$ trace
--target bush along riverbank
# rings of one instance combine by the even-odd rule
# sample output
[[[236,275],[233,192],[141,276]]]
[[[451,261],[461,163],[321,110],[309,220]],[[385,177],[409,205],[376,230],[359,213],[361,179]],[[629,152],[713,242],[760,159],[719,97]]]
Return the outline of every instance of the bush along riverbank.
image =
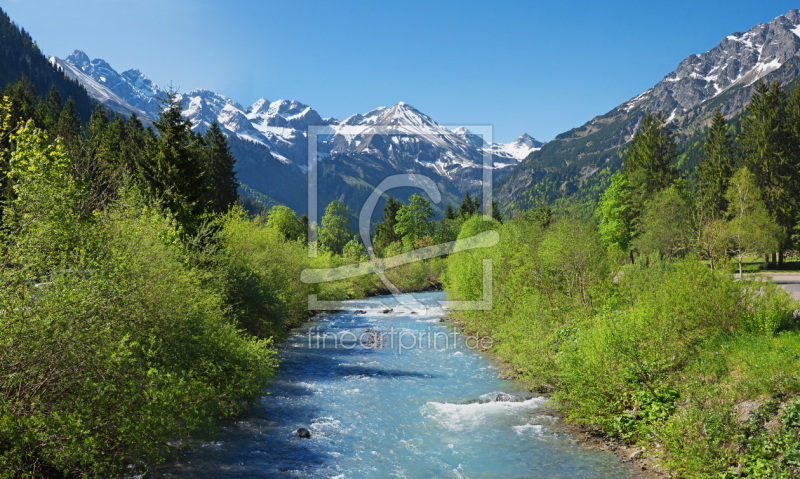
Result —
[[[500,232],[500,242],[495,248],[456,253],[449,258],[444,284],[452,299],[475,300],[481,296],[482,258],[493,259],[493,309],[459,312],[455,318],[470,332],[492,335],[496,343],[492,351],[507,361],[517,380],[531,389],[551,393],[553,403],[574,423],[595,427],[614,440],[634,447],[661,467],[685,477],[797,477],[800,470],[800,334],[793,312],[798,306],[785,291],[770,283],[735,280],[730,273],[711,269],[694,258],[666,260],[657,254],[626,265],[627,255],[606,249],[592,220],[572,210],[551,224],[529,214],[500,225],[474,219],[464,225],[462,235],[490,227]]]
[[[160,117],[148,129],[134,116],[127,120],[98,106],[87,124],[82,125],[71,101],[63,102],[55,89],[43,101],[25,79],[7,88],[0,109],[0,305],[0,477],[107,477],[140,472],[189,446],[187,439],[213,438],[218,420],[244,411],[260,398],[278,366],[273,343],[309,318],[308,294],[316,294],[320,300],[341,300],[381,293],[384,287],[374,275],[330,283],[306,284],[300,280],[304,268],[331,268],[367,260],[364,247],[349,231],[350,214],[340,201],[330,204],[318,226],[317,256],[309,258],[308,220],[281,204],[252,218],[236,202],[252,208],[255,203],[239,198],[233,158],[224,134],[214,122],[203,136],[193,131],[174,92],[169,94]],[[419,198],[413,208],[393,199],[381,231],[380,253],[395,254],[451,236],[463,219],[433,222],[429,203]],[[386,274],[403,291],[438,288],[444,263],[435,259],[402,266]],[[463,217],[469,217],[477,203],[470,201]]]

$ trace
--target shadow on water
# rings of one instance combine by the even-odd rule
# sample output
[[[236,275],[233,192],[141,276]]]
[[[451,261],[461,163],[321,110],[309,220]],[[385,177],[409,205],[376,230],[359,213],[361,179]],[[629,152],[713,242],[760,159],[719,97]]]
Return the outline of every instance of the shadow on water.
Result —
[[[313,334],[350,332],[359,334],[367,329],[377,332],[393,327],[422,332],[428,325],[412,316],[370,316],[339,313],[322,316],[295,331],[276,348],[282,364],[263,398],[249,412],[221,422],[216,440],[202,443],[176,460],[153,469],[146,477],[220,478],[291,477],[320,478],[426,477],[513,478],[633,477],[614,458],[577,448],[569,438],[555,430],[538,405],[543,401],[515,396],[510,384],[499,379],[489,360],[478,353],[432,348],[405,353],[389,347],[336,347],[331,343],[317,349]],[[311,430],[311,439],[299,439],[292,434],[301,427]]]

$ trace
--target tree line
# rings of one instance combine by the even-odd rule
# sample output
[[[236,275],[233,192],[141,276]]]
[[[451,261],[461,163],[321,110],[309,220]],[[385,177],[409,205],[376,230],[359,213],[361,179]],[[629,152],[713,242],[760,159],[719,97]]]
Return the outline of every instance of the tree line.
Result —
[[[162,115],[147,128],[134,113],[128,120],[117,114],[111,114],[99,103],[87,123],[83,126],[71,97],[64,102],[58,90],[53,86],[44,98],[39,97],[32,83],[26,77],[17,82],[6,87],[0,107],[0,171],[10,172],[13,135],[29,119],[33,127],[47,132],[52,143],[59,141],[72,160],[72,174],[86,182],[88,197],[82,207],[85,213],[102,209],[112,203],[121,187],[129,182],[134,182],[152,198],[164,204],[175,216],[187,234],[195,234],[207,214],[225,212],[238,200],[238,184],[234,169],[235,161],[222,130],[216,122],[209,125],[204,134],[193,131],[191,121],[181,116],[182,108],[176,92],[169,92]],[[7,200],[14,198],[14,179],[5,174],[0,185],[0,195]]]
[[[601,234],[606,244],[626,253],[633,260],[635,254],[647,255],[656,250],[670,257],[694,251],[708,259],[713,267],[723,258],[736,255],[740,266],[745,255],[764,254],[766,266],[783,265],[786,251],[797,249],[800,200],[800,90],[787,94],[776,82],[769,86],[762,81],[757,85],[741,122],[741,131],[737,133],[718,109],[713,117],[703,145],[704,157],[692,174],[681,174],[676,165],[677,148],[673,132],[664,115],[648,113],[623,154],[623,167],[611,180],[610,185],[603,194],[597,210]]]

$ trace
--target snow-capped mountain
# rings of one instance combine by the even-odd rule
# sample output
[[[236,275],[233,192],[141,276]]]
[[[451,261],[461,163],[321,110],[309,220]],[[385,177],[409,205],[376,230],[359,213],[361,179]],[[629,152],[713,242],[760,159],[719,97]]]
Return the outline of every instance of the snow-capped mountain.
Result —
[[[452,169],[480,167],[485,149],[494,155],[495,168],[503,170],[516,164],[542,145],[525,134],[513,142],[506,144],[490,143],[484,146],[482,141],[467,140],[463,133],[450,130],[404,102],[389,108],[381,107],[364,114],[356,114],[343,121],[323,117],[309,106],[296,101],[260,99],[247,108],[223,95],[207,90],[200,89],[180,94],[185,116],[191,119],[194,128],[203,131],[214,121],[218,122],[228,135],[263,145],[280,161],[294,164],[304,172],[307,167],[308,141],[307,134],[309,126],[327,126],[325,140],[318,143],[319,159],[336,154],[368,153],[398,164],[409,162],[423,165],[445,177],[452,177]],[[91,96],[126,115],[135,112],[152,120],[157,116],[167,92],[136,69],[119,74],[103,59],[90,60],[83,51],[77,50],[64,59],[52,58],[67,74],[85,85]]]
[[[646,110],[661,111],[673,118],[692,107],[717,96],[736,86],[750,85],[779,68],[800,52],[800,10],[793,10],[764,24],[759,24],[744,33],[737,32],[727,36],[714,48],[698,55],[691,55],[679,64],[677,68],[651,89],[627,102],[619,107],[629,111],[638,106]]]
[[[631,140],[648,112],[660,112],[672,122],[673,130],[679,143],[691,144],[701,140],[717,108],[729,119],[741,115],[749,103],[759,80],[784,86],[800,82],[800,9],[795,9],[766,23],[756,25],[744,33],[738,32],[725,36],[717,46],[703,53],[690,55],[653,87],[609,111],[590,120],[583,125],[561,134],[512,170],[510,174],[496,183],[494,192],[503,205],[511,205],[523,209],[535,206],[545,190],[552,200],[561,194],[578,192],[588,180],[592,185],[592,177],[607,168],[613,172],[622,165],[618,149]],[[684,163],[683,168],[693,168],[692,164]]]

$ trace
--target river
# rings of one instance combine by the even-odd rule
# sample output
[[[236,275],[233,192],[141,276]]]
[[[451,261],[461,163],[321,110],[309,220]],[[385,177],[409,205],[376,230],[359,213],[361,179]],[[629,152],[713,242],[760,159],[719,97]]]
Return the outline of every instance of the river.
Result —
[[[387,315],[377,310],[357,315],[352,311],[322,315],[297,330],[278,347],[281,363],[278,374],[260,403],[245,415],[223,422],[217,442],[204,443],[176,461],[158,467],[147,477],[224,478],[436,478],[617,478],[636,477],[634,469],[609,452],[585,449],[548,411],[545,399],[517,389],[512,383],[498,378],[498,363],[474,349],[473,341],[438,322],[444,313],[438,302],[444,299],[444,292],[414,294],[422,307],[397,307]],[[292,434],[301,426],[310,430],[311,439],[301,439]],[[368,341],[377,337],[364,331],[380,332],[386,342],[381,345]],[[379,298],[390,303],[393,298]]]

